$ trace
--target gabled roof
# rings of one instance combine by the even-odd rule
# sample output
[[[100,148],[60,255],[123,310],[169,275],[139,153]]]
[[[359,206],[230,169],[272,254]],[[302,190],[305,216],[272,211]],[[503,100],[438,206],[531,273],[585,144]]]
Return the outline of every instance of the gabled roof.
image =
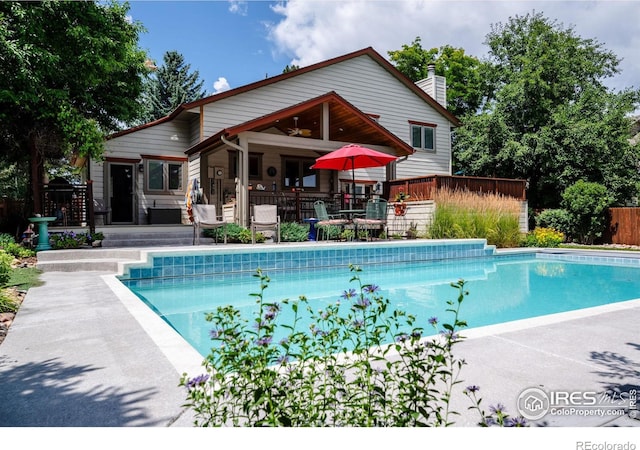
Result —
[[[321,139],[322,105],[326,102],[329,106],[330,123],[328,133],[330,140],[355,143],[386,146],[393,148],[398,156],[412,155],[414,149],[378,123],[368,115],[357,108],[335,92],[331,91],[323,95],[246,122],[224,129],[186,150],[186,154],[190,155],[220,145],[222,136],[228,139],[232,138],[245,131],[254,131],[258,132],[273,128],[280,129],[284,134],[288,128],[293,128],[294,116],[300,120],[299,124],[309,129],[309,137],[296,139]],[[305,146],[303,141],[300,146]]]
[[[112,134],[108,138],[113,138],[175,119],[182,112],[208,104],[278,82],[351,59],[366,55],[370,57],[413,92],[420,97],[448,120],[456,126],[460,126],[460,121],[444,107],[420,88],[371,47],[363,49],[334,58],[311,65],[236,88],[209,96],[202,99],[180,105],[169,115],[148,123]]]

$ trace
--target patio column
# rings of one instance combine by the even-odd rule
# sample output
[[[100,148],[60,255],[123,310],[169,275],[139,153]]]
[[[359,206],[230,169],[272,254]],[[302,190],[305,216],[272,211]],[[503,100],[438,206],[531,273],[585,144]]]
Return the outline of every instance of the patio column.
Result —
[[[239,138],[239,143],[237,144],[228,140],[223,136],[221,136],[221,141],[238,151],[238,173],[236,179],[236,205],[239,225],[248,226],[248,210],[249,206],[248,201],[248,142],[246,138]]]

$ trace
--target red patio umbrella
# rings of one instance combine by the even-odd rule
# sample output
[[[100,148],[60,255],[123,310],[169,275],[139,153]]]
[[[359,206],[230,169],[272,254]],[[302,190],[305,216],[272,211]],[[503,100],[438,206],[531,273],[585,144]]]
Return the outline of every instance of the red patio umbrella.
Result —
[[[355,144],[348,144],[337,150],[331,152],[316,159],[316,163],[310,167],[313,169],[325,169],[345,171],[351,169],[352,171],[352,195],[355,195],[355,169],[360,168],[378,167],[383,166],[397,159],[396,156],[374,150]]]

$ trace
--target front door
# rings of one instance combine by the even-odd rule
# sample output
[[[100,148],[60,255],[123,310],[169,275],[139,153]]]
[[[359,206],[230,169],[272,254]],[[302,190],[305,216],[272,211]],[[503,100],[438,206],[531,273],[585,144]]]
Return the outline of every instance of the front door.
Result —
[[[135,187],[134,185],[135,165],[127,163],[109,163],[109,190],[110,192],[109,205],[111,209],[111,224],[134,224],[134,197]]]

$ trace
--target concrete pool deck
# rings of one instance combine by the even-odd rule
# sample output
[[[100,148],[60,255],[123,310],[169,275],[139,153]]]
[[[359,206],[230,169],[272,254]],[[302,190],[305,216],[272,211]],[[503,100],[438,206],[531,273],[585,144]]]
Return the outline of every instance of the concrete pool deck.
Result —
[[[30,289],[5,340],[0,346],[0,427],[190,427],[193,417],[181,407],[185,399],[184,390],[177,385],[182,371],[197,376],[202,358],[157,317],[116,280],[113,271],[78,271],[74,272],[46,272],[42,274],[43,285]],[[453,352],[468,362],[462,370],[460,387],[479,385],[484,409],[501,402],[511,416],[517,415],[517,398],[524,389],[537,387],[554,392],[602,393],[614,389],[627,394],[640,386],[640,300],[495,326],[467,330],[461,334],[467,338]],[[623,412],[604,416],[564,415],[547,415],[533,425],[564,427],[640,426],[640,421],[629,417],[624,405],[608,403],[602,410]],[[474,426],[479,418],[467,408],[470,404],[465,396],[458,393],[452,401],[453,409],[463,414],[454,421],[461,426]]]

